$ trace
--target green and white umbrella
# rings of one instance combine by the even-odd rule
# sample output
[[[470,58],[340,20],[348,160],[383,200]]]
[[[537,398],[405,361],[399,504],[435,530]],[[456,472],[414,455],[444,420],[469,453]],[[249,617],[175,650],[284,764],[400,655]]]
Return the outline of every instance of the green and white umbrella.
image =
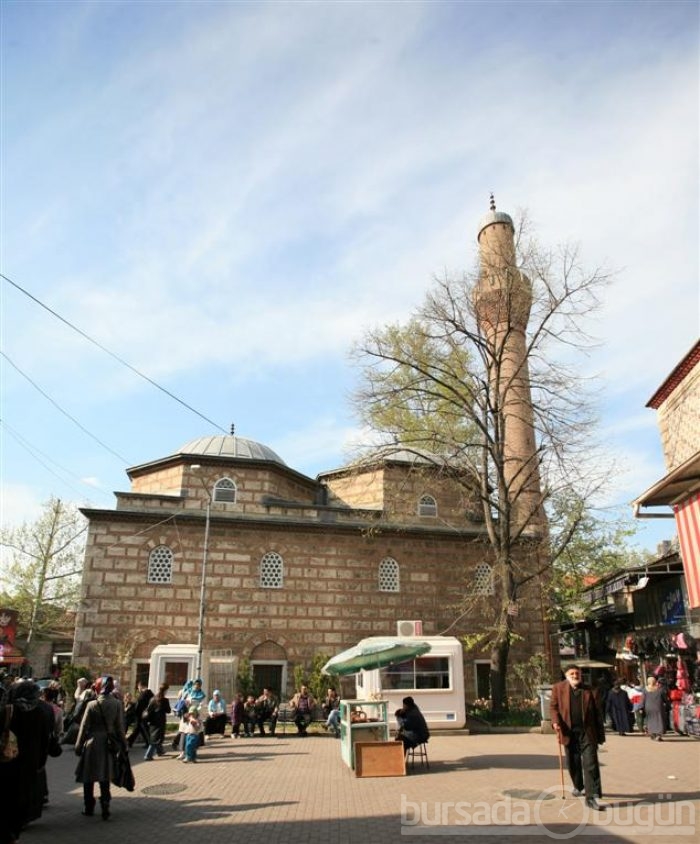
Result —
[[[340,653],[331,658],[322,668],[322,673],[335,676],[342,676],[355,674],[362,670],[368,670],[377,669],[405,661],[422,655],[430,651],[432,645],[421,641],[410,641],[389,638],[359,644]]]

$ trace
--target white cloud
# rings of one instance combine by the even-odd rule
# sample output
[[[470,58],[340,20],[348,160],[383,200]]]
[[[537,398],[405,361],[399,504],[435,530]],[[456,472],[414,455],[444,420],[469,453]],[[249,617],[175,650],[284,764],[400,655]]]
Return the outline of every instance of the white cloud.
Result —
[[[354,429],[334,383],[327,386],[333,406],[307,406],[307,377],[322,381],[325,364],[333,374],[367,326],[405,318],[420,302],[434,273],[472,268],[477,224],[492,188],[503,210],[528,206],[543,243],[580,240],[584,263],[618,269],[594,326],[604,345],[583,365],[602,374],[604,432],[616,454],[634,466],[619,493],[634,496],[658,476],[659,449],[645,401],[698,334],[698,76],[693,14],[677,6],[608,7],[548,5],[534,15],[527,4],[182,4],[156,15],[154,7],[140,7],[138,32],[130,15],[109,19],[109,41],[100,39],[110,13],[100,4],[51,9],[40,31],[17,6],[9,29],[23,49],[10,52],[3,90],[7,111],[6,129],[3,240],[6,272],[65,317],[212,418],[246,415],[251,435],[268,430],[275,381],[295,380],[297,397],[286,397],[292,428],[267,437],[291,464],[331,468]],[[148,457],[146,446],[163,455],[201,429],[138,379],[19,294],[3,288],[4,349],[38,383],[101,438]],[[110,475],[81,439],[76,439],[22,380],[5,369],[6,412],[50,452],[64,454],[97,489],[123,486],[122,467]],[[20,458],[10,457],[5,482],[24,476]]]

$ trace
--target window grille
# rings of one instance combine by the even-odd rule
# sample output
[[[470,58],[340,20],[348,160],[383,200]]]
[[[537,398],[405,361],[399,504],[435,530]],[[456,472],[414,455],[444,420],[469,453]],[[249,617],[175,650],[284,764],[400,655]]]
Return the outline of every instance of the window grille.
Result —
[[[260,586],[263,588],[283,588],[283,559],[277,552],[268,552],[262,558],[260,564]]]
[[[228,503],[235,503],[236,501],[237,488],[235,482],[228,478],[224,478],[217,481],[214,487],[214,494],[213,499],[215,502]]]
[[[148,582],[156,584],[161,583],[168,583],[172,582],[172,571],[174,555],[171,549],[165,545],[159,545],[152,549],[149,556],[148,577]]]
[[[438,512],[437,503],[434,497],[430,495],[423,495],[420,499],[418,507],[418,512],[420,516],[436,517]]]
[[[474,576],[474,594],[487,596],[495,594],[493,571],[491,566],[488,563],[482,562],[476,568]]]
[[[379,591],[390,592],[400,592],[400,580],[399,565],[395,559],[388,557],[380,562],[378,574]]]

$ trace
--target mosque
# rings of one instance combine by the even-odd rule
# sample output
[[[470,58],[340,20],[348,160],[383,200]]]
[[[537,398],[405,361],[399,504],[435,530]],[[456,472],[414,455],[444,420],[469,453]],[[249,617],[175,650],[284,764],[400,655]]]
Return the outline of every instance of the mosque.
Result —
[[[233,434],[195,438],[167,455],[127,470],[131,490],[117,493],[115,509],[83,509],[89,524],[80,606],[77,615],[73,662],[117,675],[125,688],[140,679],[165,681],[176,687],[199,669],[229,697],[242,659],[251,666],[256,687],[270,686],[284,696],[293,689],[297,665],[308,672],[316,658],[331,656],[367,636],[473,634],[481,631],[483,620],[464,612],[463,596],[469,590],[486,598],[494,594],[491,550],[477,497],[453,482],[437,463],[405,451],[309,477],[291,467],[267,445]],[[483,278],[477,288],[484,331],[500,332],[504,296],[519,309],[508,355],[519,373],[514,405],[506,414],[512,476],[526,478],[519,500],[529,506],[540,496],[537,472],[524,471],[535,450],[525,359],[525,334],[530,296],[528,280],[513,271],[513,220],[493,205],[478,229]],[[519,598],[511,663],[547,651],[549,633],[542,606],[542,584],[536,578]],[[463,656],[466,700],[488,695],[489,653],[469,651]],[[485,272],[485,259],[496,254],[510,266]]]

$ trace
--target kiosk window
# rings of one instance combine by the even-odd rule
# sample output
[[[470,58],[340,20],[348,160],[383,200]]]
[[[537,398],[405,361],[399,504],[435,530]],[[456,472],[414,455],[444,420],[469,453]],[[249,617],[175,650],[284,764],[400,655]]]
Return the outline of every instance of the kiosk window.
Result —
[[[390,666],[381,670],[381,688],[389,690],[393,689],[404,690],[451,689],[449,662],[449,657],[425,656]]]

